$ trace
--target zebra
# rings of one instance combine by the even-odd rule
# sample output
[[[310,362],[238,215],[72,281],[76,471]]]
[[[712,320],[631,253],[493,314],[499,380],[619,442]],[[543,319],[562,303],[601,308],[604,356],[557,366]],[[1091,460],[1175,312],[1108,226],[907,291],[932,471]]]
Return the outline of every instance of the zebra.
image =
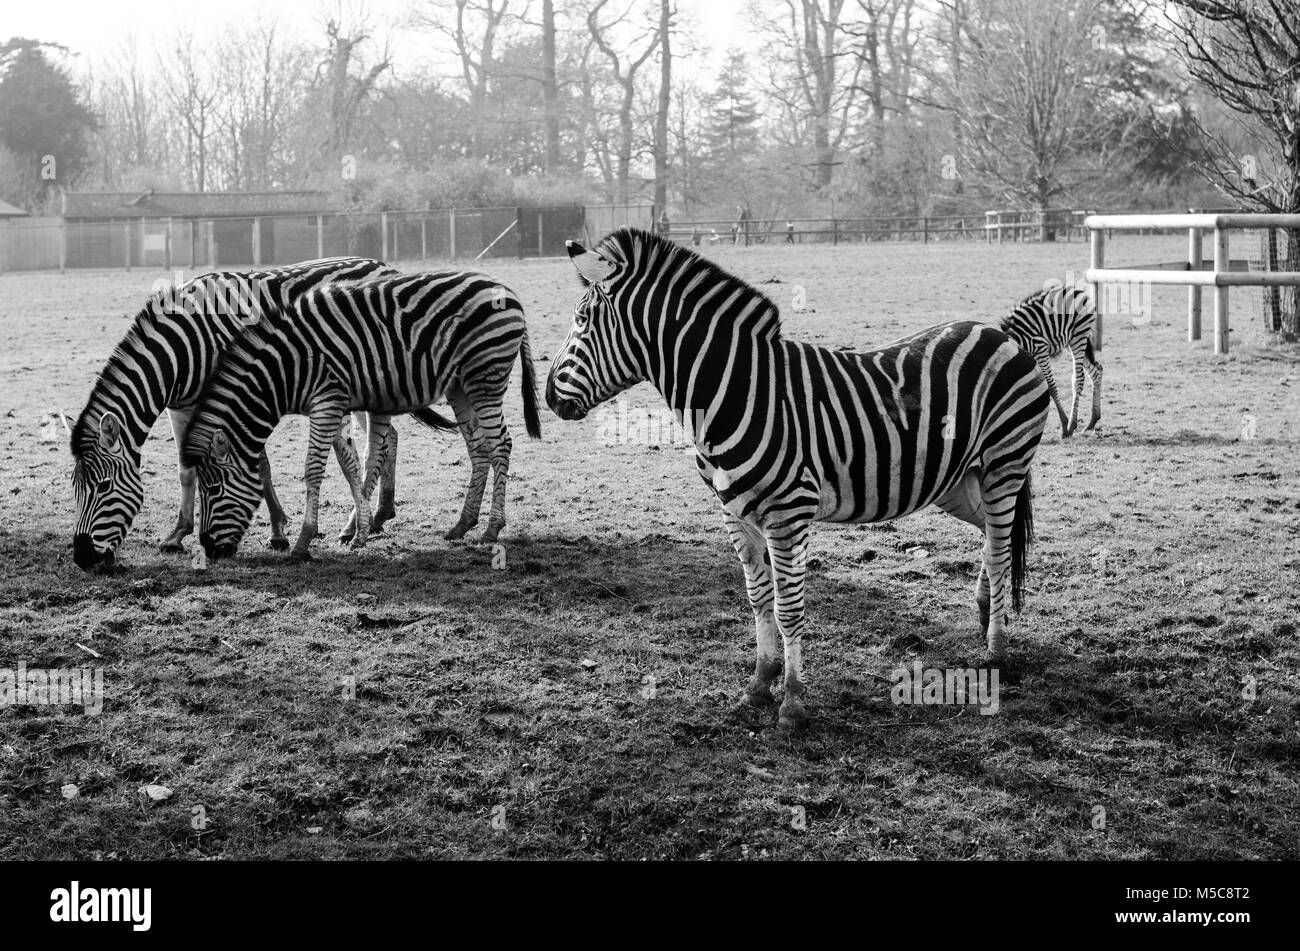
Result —
[[[1046,386],[1030,358],[994,325],[972,321],[941,324],[875,350],[847,353],[785,339],[777,306],[761,292],[686,247],[639,230],[624,228],[604,237],[593,251],[571,241],[567,248],[584,287],[567,336],[553,359],[544,394],[549,407],[564,420],[582,420],[593,407],[640,381],[652,382],[695,441],[698,472],[721,503],[725,527],[744,569],[748,599],[755,618],[757,660],[745,697],[754,705],[772,703],[771,683],[784,666],[784,694],[778,725],[791,730],[806,726],[800,642],[805,629],[803,589],[811,522],[885,522],[932,504],[982,530],[985,539],[976,600],[992,663],[1004,660],[1005,595],[1019,611],[1033,521],[1030,465],[1044,428],[1048,401]],[[778,631],[783,639],[783,657],[775,652]]]
[[[1085,430],[1093,430],[1101,418],[1101,395],[1102,367],[1096,357],[1092,343],[1096,326],[1096,313],[1091,293],[1083,289],[1068,287],[1053,281],[1042,289],[1025,297],[999,323],[999,327],[1034,359],[1047,384],[1050,395],[1059,415],[1063,439],[1071,436],[1077,428],[1079,403],[1083,392],[1085,365],[1091,382],[1092,396],[1091,418]],[[1072,400],[1068,417],[1063,407],[1051,369],[1051,361],[1067,348],[1071,355],[1073,374]]]
[[[183,460],[198,471],[203,499],[200,541],[209,559],[233,556],[258,502],[257,460],[275,424],[289,412],[310,417],[310,443],[305,467],[306,507],[302,531],[289,557],[310,561],[326,450],[342,416],[352,409],[370,412],[370,445],[364,469],[354,453],[341,460],[359,517],[353,548],[364,546],[368,531],[366,501],[386,460],[388,416],[422,408],[446,395],[455,413],[455,423],[423,410],[416,417],[440,429],[460,428],[472,463],[462,514],[445,536],[458,539],[477,523],[489,467],[495,472],[490,518],[481,540],[494,543],[505,523],[505,492],[512,443],[502,418],[502,401],[516,356],[521,359],[523,407],[528,435],[541,438],[534,374],[522,304],[512,292],[482,273],[450,270],[315,287],[298,299],[294,314],[263,321],[229,348],[199,401],[184,440]]]
[[[339,257],[250,272],[209,272],[182,284],[155,291],[144,304],[102,370],[71,433],[74,496],[77,510],[73,541],[74,562],[85,571],[111,564],[144,499],[140,472],[141,447],[157,419],[166,408],[179,451],[192,406],[229,341],[268,313],[287,307],[307,288],[332,280],[346,280],[397,272],[377,259]],[[158,546],[162,553],[182,553],[182,541],[193,529],[195,473],[182,464],[178,467],[181,495],[176,527]],[[269,463],[263,453],[258,461],[262,487],[272,525],[271,548],[287,549],[286,518],[272,484]],[[391,516],[393,472],[386,473],[377,523]],[[343,433],[335,450],[342,452]]]

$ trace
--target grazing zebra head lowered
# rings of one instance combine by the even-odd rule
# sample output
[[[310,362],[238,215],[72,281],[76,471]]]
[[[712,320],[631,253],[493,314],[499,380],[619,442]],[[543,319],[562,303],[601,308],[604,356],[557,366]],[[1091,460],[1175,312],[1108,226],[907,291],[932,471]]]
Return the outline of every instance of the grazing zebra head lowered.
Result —
[[[807,723],[802,697],[801,640],[805,628],[803,586],[812,521],[870,522],[891,520],[933,504],[982,530],[985,542],[976,599],[991,661],[999,662],[1005,651],[1006,603],[1019,604],[1032,525],[1030,465],[1045,424],[1049,395],[1032,359],[996,326],[972,321],[941,324],[871,352],[845,352],[785,340],[776,305],[757,290],[680,244],[639,230],[623,229],[605,237],[593,251],[570,241],[568,250],[586,289],[576,307],[572,328],[554,358],[545,391],[549,407],[565,419],[581,419],[598,403],[640,380],[651,381],[680,420],[690,419],[699,473],[721,503],[726,527],[742,564],[756,628],[757,662],[746,693],[751,703],[771,703],[771,682],[785,668],[780,725],[794,729]]]
[[[342,419],[350,410],[371,413],[371,446],[363,467],[349,444],[340,459],[359,516],[352,548],[363,546],[369,529],[367,501],[389,443],[374,437],[376,421],[407,412],[438,429],[460,428],[470,452],[472,469],[461,519],[448,535],[458,538],[477,522],[489,467],[494,471],[492,509],[484,540],[492,541],[503,526],[511,441],[502,416],[502,401],[516,358],[522,360],[522,400],[528,434],[540,436],[532,362],[522,304],[512,291],[482,273],[451,270],[385,277],[321,286],[300,297],[292,315],[267,319],[232,343],[199,400],[183,444],[183,459],[198,469],[203,502],[200,541],[210,558],[232,555],[251,521],[257,502],[256,460],[277,422],[289,412],[310,416],[310,441],[305,470],[307,494],[302,530],[290,558],[307,560],[316,532],[316,513],[326,454]],[[451,423],[426,408],[446,396],[457,419]]]
[[[228,343],[266,313],[283,311],[306,289],[333,280],[351,280],[395,271],[377,260],[353,257],[324,259],[253,271],[207,272],[181,284],[157,290],[149,296],[103,368],[72,431],[73,488],[77,511],[73,541],[74,562],[85,571],[111,563],[141,506],[143,494],[140,466],[141,449],[150,431],[166,408],[179,449],[191,407]],[[183,552],[180,542],[193,528],[194,472],[180,466],[181,497],[176,527],[159,548],[165,552]],[[282,535],[284,517],[269,481],[269,465],[262,459],[263,491],[272,514],[273,542]]]

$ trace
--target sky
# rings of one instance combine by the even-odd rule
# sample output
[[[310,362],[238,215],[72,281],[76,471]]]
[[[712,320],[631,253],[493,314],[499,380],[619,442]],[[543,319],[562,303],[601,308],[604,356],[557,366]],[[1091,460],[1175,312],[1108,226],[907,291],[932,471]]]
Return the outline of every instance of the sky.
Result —
[[[68,63],[77,74],[134,36],[141,50],[168,46],[178,30],[186,27],[197,37],[230,23],[249,24],[261,17],[278,23],[298,35],[315,37],[327,11],[356,10],[358,0],[220,0],[214,3],[184,3],[179,0],[58,0],[55,4],[6,0],[0,39],[19,36],[61,43],[78,55]],[[679,0],[679,6],[697,26],[692,32],[693,45],[701,49],[693,64],[683,64],[682,73],[699,72],[706,76],[716,75],[727,47],[741,44],[747,21],[748,0]],[[412,0],[366,0],[362,5],[381,33],[385,25],[390,29],[396,69],[401,73],[419,72],[428,62],[429,37],[403,25]]]

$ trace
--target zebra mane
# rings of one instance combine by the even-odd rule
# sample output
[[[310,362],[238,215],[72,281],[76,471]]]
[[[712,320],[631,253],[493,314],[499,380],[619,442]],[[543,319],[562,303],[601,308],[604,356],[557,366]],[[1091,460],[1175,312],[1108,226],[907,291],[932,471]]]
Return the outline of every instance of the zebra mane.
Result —
[[[595,250],[603,257],[620,262],[623,269],[618,276],[619,281],[653,270],[658,271],[689,272],[692,277],[699,275],[708,283],[723,285],[726,290],[735,290],[762,302],[759,316],[752,326],[756,335],[770,335],[773,339],[781,337],[781,323],[778,305],[762,291],[682,243],[639,229],[623,226],[602,238]]]

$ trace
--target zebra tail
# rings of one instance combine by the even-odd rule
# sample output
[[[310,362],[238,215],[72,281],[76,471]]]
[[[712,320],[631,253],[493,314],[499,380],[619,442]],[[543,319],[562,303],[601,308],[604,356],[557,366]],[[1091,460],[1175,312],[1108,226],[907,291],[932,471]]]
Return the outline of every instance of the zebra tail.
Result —
[[[426,407],[409,413],[421,423],[437,431],[444,432],[453,432],[459,430],[459,425],[454,419],[450,419]]]
[[[1031,474],[1028,472],[1016,498],[1011,531],[1011,591],[1012,605],[1016,613],[1021,612],[1024,580],[1027,574],[1027,551],[1034,538],[1032,502]]]
[[[527,433],[531,438],[541,439],[541,431],[536,390],[535,369],[532,359],[527,329],[525,328],[520,348],[520,355],[522,374],[522,399]]]

